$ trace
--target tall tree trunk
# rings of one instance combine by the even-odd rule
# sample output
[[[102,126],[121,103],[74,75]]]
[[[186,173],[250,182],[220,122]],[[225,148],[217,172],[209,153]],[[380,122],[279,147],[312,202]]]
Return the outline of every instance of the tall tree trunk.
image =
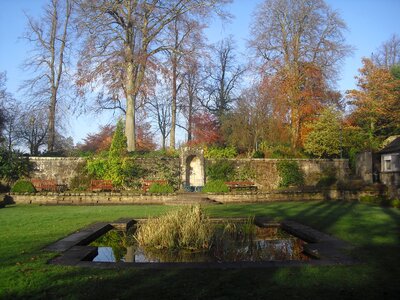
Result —
[[[125,133],[127,140],[127,151],[131,152],[136,150],[136,143],[135,120],[135,98],[133,76],[133,62],[127,62],[126,77],[126,108],[125,129]]]
[[[292,108],[291,117],[291,143],[292,149],[297,149],[299,145],[299,141],[300,123],[300,119],[299,112],[297,108]]]
[[[57,92],[55,88],[56,87],[52,87],[52,93],[49,108],[49,119],[48,138],[48,149],[49,153],[54,151],[55,137],[55,125],[56,105],[56,96]]]
[[[194,99],[193,91],[190,90],[189,92],[188,99],[189,97],[188,110],[188,139],[187,137],[188,142],[192,140],[192,134],[193,112],[193,97]]]
[[[172,93],[171,114],[171,121],[170,142],[170,147],[171,149],[175,149],[175,144],[176,144],[175,140],[176,130],[176,125],[177,103],[177,60],[176,53],[173,53],[172,58]]]
[[[165,150],[166,148],[166,138],[164,134],[162,136],[162,150]]]

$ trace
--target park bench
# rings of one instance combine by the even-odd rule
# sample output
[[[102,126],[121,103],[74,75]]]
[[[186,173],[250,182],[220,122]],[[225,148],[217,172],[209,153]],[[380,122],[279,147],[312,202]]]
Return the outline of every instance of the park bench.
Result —
[[[166,180],[143,180],[142,183],[142,190],[145,192],[147,192],[150,188],[152,184],[156,184],[164,185],[168,184],[168,181]]]
[[[254,182],[248,181],[231,181],[229,182],[225,182],[225,183],[228,187],[230,191],[239,190],[256,190],[257,188],[257,187]]]
[[[63,191],[68,187],[64,184],[57,184],[57,181],[55,180],[41,179],[31,179],[31,182],[37,191],[42,191],[61,192]]]
[[[90,189],[92,191],[112,191],[114,188],[112,181],[113,180],[91,180]]]

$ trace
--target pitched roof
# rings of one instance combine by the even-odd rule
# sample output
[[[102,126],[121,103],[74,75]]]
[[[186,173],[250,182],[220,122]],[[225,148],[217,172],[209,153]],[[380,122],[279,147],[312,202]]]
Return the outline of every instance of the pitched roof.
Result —
[[[381,150],[377,153],[383,154],[387,153],[400,152],[400,137],[398,137],[396,138]]]

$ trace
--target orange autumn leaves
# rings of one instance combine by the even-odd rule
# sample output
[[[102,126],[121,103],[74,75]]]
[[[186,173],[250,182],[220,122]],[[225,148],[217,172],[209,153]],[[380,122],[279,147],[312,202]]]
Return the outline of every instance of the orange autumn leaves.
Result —
[[[265,77],[260,86],[260,92],[271,104],[272,108],[272,112],[276,120],[280,120],[282,124],[276,128],[288,128],[290,132],[292,146],[301,148],[309,130],[307,124],[313,121],[321,110],[328,105],[334,104],[338,105],[340,98],[340,94],[331,90],[325,80],[322,72],[317,66],[310,63],[300,63],[293,68],[283,68],[273,76]]]
[[[385,137],[393,133],[399,133],[400,127],[400,79],[393,76],[390,70],[386,68],[377,67],[370,59],[363,59],[363,66],[360,70],[360,75],[356,77],[358,89],[347,91],[347,96],[354,108],[352,113],[349,118],[350,123],[365,129],[371,138],[380,136]]]

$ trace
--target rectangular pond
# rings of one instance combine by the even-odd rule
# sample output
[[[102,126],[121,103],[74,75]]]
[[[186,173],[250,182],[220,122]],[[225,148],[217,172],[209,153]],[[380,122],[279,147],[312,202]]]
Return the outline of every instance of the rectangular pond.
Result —
[[[139,246],[135,238],[136,226],[140,226],[140,224],[132,226],[129,230],[125,231],[113,229],[100,237],[89,244],[89,246],[97,247],[97,253],[92,260],[94,262],[139,263],[225,263],[248,262],[289,261],[307,261],[312,259],[304,253],[304,247],[307,243],[299,238],[292,235],[282,229],[279,225],[263,226],[258,226],[244,221],[237,221],[235,222],[215,222],[215,234],[210,245],[204,250],[173,250],[159,249]]]

